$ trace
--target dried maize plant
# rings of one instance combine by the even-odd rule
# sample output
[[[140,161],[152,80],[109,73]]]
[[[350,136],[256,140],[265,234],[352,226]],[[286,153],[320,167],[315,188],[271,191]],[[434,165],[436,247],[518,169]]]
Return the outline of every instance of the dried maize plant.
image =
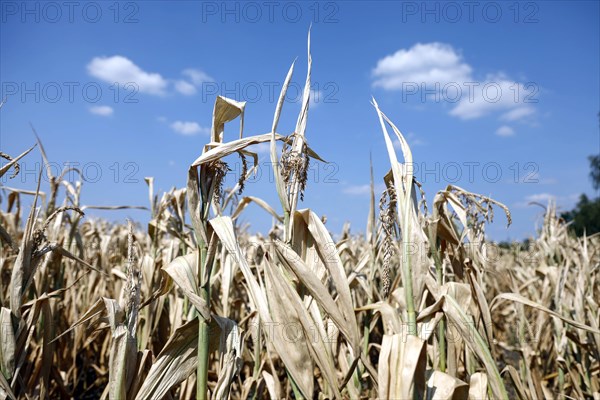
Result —
[[[598,333],[599,325],[598,300],[600,292],[598,282],[600,251],[598,236],[577,238],[569,234],[568,227],[556,214],[555,205],[551,202],[544,210],[544,219],[537,238],[531,238],[528,246],[517,246],[499,253],[497,260],[497,279],[487,283],[488,290],[495,295],[489,306],[501,317],[494,321],[494,327],[498,337],[499,356],[507,366],[504,371],[516,385],[519,395],[530,398],[565,397],[582,398],[596,398],[600,382],[599,377],[600,359],[598,348],[600,341]]]
[[[426,210],[424,202],[417,203],[411,168],[412,158],[409,147],[400,132],[374,103],[380,119],[392,165],[391,173],[398,200],[398,224],[401,233],[400,254],[401,273],[394,282],[389,302],[360,307],[361,311],[378,310],[384,330],[378,365],[378,396],[393,398],[425,397],[436,396],[462,398],[508,398],[517,394],[524,398],[548,397],[553,392],[540,388],[531,377],[532,366],[522,362],[519,374],[513,366],[497,362],[500,358],[496,337],[493,310],[500,304],[507,306],[505,302],[523,316],[527,307],[545,312],[544,318],[558,317],[553,319],[556,331],[567,326],[581,335],[597,336],[597,323],[588,319],[585,323],[557,313],[517,294],[520,288],[512,282],[509,292],[496,292],[494,298],[487,287],[496,276],[497,255],[485,241],[485,224],[493,219],[493,205],[505,210],[509,225],[511,220],[507,207],[492,199],[451,186],[435,195],[432,216],[421,215],[421,204]],[[520,323],[516,335],[521,341],[521,350],[528,361],[535,359],[535,351],[526,340],[531,332],[530,326]],[[404,163],[398,163],[386,125],[391,127],[400,143],[404,157]],[[387,210],[383,209],[381,220],[384,233],[382,271],[384,279],[386,274],[385,259]],[[579,391],[578,395],[593,394],[593,374],[589,374],[583,386],[589,392]],[[569,349],[556,340],[554,344],[562,357]],[[595,364],[591,357],[587,361],[588,366]],[[548,227],[553,225],[548,219],[543,226]],[[504,377],[509,379],[513,385],[507,385]],[[503,331],[510,331],[511,327],[504,326]]]
[[[84,214],[77,204],[60,207],[45,218],[40,216],[40,210],[37,206],[40,195],[39,186],[42,178],[39,174],[37,191],[29,192],[10,189],[8,209],[9,214],[13,206],[19,210],[15,215],[20,215],[20,195],[33,195],[34,199],[24,229],[20,224],[19,218],[8,218],[3,212],[3,225],[2,234],[1,273],[3,285],[0,297],[2,304],[0,311],[2,338],[0,346],[0,394],[6,397],[16,398],[34,393],[41,398],[49,397],[54,350],[53,339],[55,334],[56,314],[60,310],[56,298],[85,274],[67,274],[60,266],[72,268],[74,264],[64,261],[68,259],[85,268],[96,269],[88,263],[68,250],[73,237],[70,233],[79,216],[66,220],[65,211],[73,210],[75,215]],[[19,156],[14,158],[0,170],[0,178],[21,158],[34,148],[33,147]],[[42,341],[33,341],[31,336],[35,333]],[[15,245],[20,237],[20,246]],[[4,267],[10,264],[10,270]],[[70,235],[65,239],[65,232]],[[63,222],[67,220],[70,226]]]
[[[244,390],[256,397],[266,389],[272,397],[281,394],[281,386],[273,384],[279,377],[273,363],[283,363],[292,390],[297,396],[311,397],[319,391],[340,398],[343,387],[352,375],[359,358],[357,329],[345,272],[335,252],[335,245],[320,219],[310,211],[296,211],[298,195],[304,189],[307,163],[305,156],[318,157],[305,143],[303,139],[307,116],[310,81],[310,56],[309,52],[309,69],[301,113],[290,151],[284,150],[281,159],[277,158],[275,141],[289,139],[277,133],[277,125],[293,70],[293,64],[286,78],[277,106],[271,133],[221,144],[204,153],[193,165],[214,162],[218,150],[222,150],[219,156],[224,157],[254,143],[270,140],[277,187],[282,203],[284,218],[280,217],[276,211],[258,198],[245,197],[239,203],[232,217],[217,216],[209,221],[209,228],[220,238],[221,256],[221,285],[232,290],[232,284],[224,279],[233,279],[230,268],[239,268],[244,278],[253,315],[249,330],[255,361],[249,386]],[[236,236],[233,221],[250,201],[255,202],[284,223],[284,232],[295,240],[289,245],[279,241],[276,234],[274,243],[261,245],[261,251],[266,253],[258,263],[252,258],[256,271],[252,270]],[[282,328],[291,324],[298,327],[298,336],[291,341],[282,334]],[[346,366],[345,377],[341,382],[334,370],[339,357]],[[332,279],[340,298],[335,302],[326,285],[328,279]],[[328,343],[324,339],[336,336],[337,330],[347,339],[342,344]],[[313,372],[316,366],[324,377],[316,382],[322,387],[317,389]],[[261,362],[262,354],[273,354],[277,361]],[[327,265],[324,260],[332,257],[335,265]],[[263,325],[274,326],[276,330],[262,330]],[[283,305],[293,304],[292,312]],[[230,297],[226,290],[224,298]]]

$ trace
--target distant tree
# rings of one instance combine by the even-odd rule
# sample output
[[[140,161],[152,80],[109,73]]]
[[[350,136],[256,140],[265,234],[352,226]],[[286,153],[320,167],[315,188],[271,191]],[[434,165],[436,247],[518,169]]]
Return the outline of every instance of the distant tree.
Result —
[[[592,184],[595,190],[598,190],[600,187],[600,153],[599,155],[593,156],[589,156],[590,166],[591,171],[590,172],[590,177],[592,181]]]
[[[503,249],[510,249],[512,245],[512,243],[508,241],[500,241],[497,246]]]
[[[589,156],[590,168],[591,169],[590,173],[590,177],[592,181],[592,184],[595,190],[598,190],[600,187],[600,151],[599,154],[594,156]],[[600,123],[600,111],[598,114],[599,121]]]
[[[584,194],[582,194],[575,208],[572,210],[561,214],[562,218],[571,223],[570,228],[577,236],[582,236],[584,232],[588,235],[600,232],[600,198],[596,198],[595,200],[591,200]]]
[[[571,229],[577,236],[581,236],[585,233],[589,235],[600,232],[600,197],[591,200],[584,194],[582,194],[575,208],[572,210],[561,214],[562,218],[571,223]],[[596,190],[600,189],[600,154],[587,157],[590,163],[590,178],[592,182],[592,186]],[[600,112],[598,116],[600,117]]]

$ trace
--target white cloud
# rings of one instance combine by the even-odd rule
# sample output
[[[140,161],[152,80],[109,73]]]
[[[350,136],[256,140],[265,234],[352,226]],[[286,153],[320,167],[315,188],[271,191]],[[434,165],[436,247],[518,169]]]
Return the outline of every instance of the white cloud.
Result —
[[[526,196],[523,201],[516,202],[514,205],[517,208],[526,208],[531,206],[531,203],[539,203],[543,205],[547,205],[549,201],[556,202],[557,197],[549,193],[537,193],[539,194],[534,194]]]
[[[122,85],[129,83],[134,83],[140,92],[156,95],[161,95],[165,94],[168,82],[159,73],[150,73],[143,70],[126,57],[117,55],[110,57],[95,57],[87,66],[89,74],[106,82],[112,84],[116,82]]]
[[[195,86],[192,84],[186,81],[182,80],[179,80],[175,82],[175,89],[180,93],[186,95],[192,95],[196,94],[197,90]]]
[[[185,121],[176,121],[169,125],[172,130],[183,135],[194,135],[200,133],[209,134],[209,129],[200,126],[197,122]]]
[[[112,107],[108,106],[93,106],[89,108],[89,111],[93,114],[101,116],[108,116],[112,115],[114,111]]]
[[[538,193],[540,194],[535,194],[526,196],[525,199],[529,202],[541,202],[546,203],[551,200],[556,200],[556,196],[548,193]]]
[[[316,108],[324,102],[326,97],[323,91],[319,90],[312,89],[310,90],[309,107],[312,109]],[[289,95],[286,95],[287,98],[291,98],[293,102],[301,105],[303,100],[303,96],[304,86],[295,88],[300,92],[294,97],[289,97]]]
[[[483,82],[478,82],[477,86],[473,86],[469,91],[463,94],[458,103],[450,112],[450,114],[464,120],[475,119],[488,115],[493,112],[500,111],[507,111],[500,117],[510,121],[515,121],[533,113],[532,107],[523,103],[523,99],[519,99],[520,93],[526,92],[523,84],[510,80],[501,75],[487,77]]]
[[[204,82],[209,82],[214,80],[208,75],[202,71],[195,69],[189,68],[182,71],[183,75],[189,78],[194,85],[199,85],[203,83]]]
[[[188,96],[193,95],[197,93],[197,87],[201,85],[204,82],[209,82],[213,80],[212,78],[202,71],[200,70],[190,68],[182,71],[182,75],[184,75],[188,80],[179,80],[175,81],[175,89],[180,93]]]
[[[506,137],[514,135],[515,132],[514,131],[511,127],[504,125],[503,125],[496,130],[496,135]]]
[[[535,113],[535,109],[530,106],[521,106],[523,107],[516,108],[503,114],[499,119],[506,121],[514,121],[522,119]]]
[[[87,68],[89,74],[110,84],[117,83],[122,86],[132,82],[139,92],[155,95],[164,95],[169,91],[174,90],[188,97],[197,93],[197,89],[203,82],[212,81],[212,78],[201,70],[190,68],[183,70],[182,74],[186,79],[166,79],[161,74],[147,72],[142,69],[131,60],[123,56],[117,55],[109,57],[95,57],[88,63]]]
[[[450,45],[435,42],[423,44],[419,43],[408,49],[400,49],[392,55],[387,56],[377,62],[377,65],[373,71],[373,75],[376,79],[374,83],[374,87],[381,87],[387,90],[393,90],[402,89],[404,83],[415,83],[420,86],[422,82],[431,85],[438,83],[442,86],[451,82],[464,82],[470,80],[472,68],[462,60],[462,56],[456,53]]]
[[[403,101],[410,99],[425,101],[443,102],[453,104],[448,114],[464,120],[480,118],[493,113],[502,112],[501,119],[507,121],[521,120],[534,114],[535,110],[528,102],[532,101],[537,88],[517,82],[501,74],[492,74],[483,79],[477,79],[473,73],[473,69],[451,45],[435,42],[431,43],[419,43],[408,49],[401,49],[379,60],[372,72],[374,87],[380,87],[386,90],[403,90]]]

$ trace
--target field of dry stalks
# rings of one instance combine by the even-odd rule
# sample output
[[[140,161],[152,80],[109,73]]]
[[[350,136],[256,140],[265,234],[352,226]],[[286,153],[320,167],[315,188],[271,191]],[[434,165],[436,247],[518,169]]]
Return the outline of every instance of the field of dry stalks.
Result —
[[[265,126],[265,134],[249,136],[242,131],[245,104],[219,96],[215,101],[211,139],[197,159],[190,164],[186,187],[157,195],[151,178],[147,178],[151,222],[144,227],[130,223],[112,224],[84,217],[89,208],[79,202],[83,184],[52,175],[48,191],[33,187],[29,192],[3,188],[0,216],[0,330],[0,399],[205,399],[307,398],[312,399],[534,399],[555,398],[600,399],[600,238],[574,238],[549,204],[541,230],[527,248],[501,249],[485,241],[485,228],[495,212],[510,223],[509,209],[492,199],[454,186],[442,187],[429,205],[411,171],[412,153],[403,135],[372,100],[387,148],[391,170],[382,178],[387,188],[383,194],[372,192],[366,232],[358,237],[342,231],[337,242],[314,210],[299,208],[299,200],[311,193],[306,181],[309,161],[321,159],[304,136],[310,103],[310,48],[304,98],[294,133],[279,133],[278,123],[294,66],[288,71],[272,123]],[[255,171],[256,156],[248,146],[269,142],[279,204],[268,204],[259,198],[243,196],[244,180]],[[251,202],[261,207],[274,226],[262,235],[251,235],[238,226],[237,220]],[[236,188],[222,188],[229,155],[241,158],[244,169]],[[18,156],[5,154],[0,176],[19,173],[19,162],[31,149]],[[30,209],[21,206],[24,195],[35,198]],[[39,139],[36,148],[48,163],[48,158]],[[402,150],[396,155],[393,144],[398,139]]]

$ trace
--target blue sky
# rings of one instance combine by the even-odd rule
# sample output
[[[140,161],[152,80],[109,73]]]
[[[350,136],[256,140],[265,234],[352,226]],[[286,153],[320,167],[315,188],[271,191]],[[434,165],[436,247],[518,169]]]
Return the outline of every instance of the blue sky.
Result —
[[[300,106],[298,92],[306,77],[306,34],[312,22],[313,100],[306,133],[310,145],[331,164],[314,163],[303,206],[327,216],[330,230],[337,233],[347,220],[355,233],[364,230],[368,209],[369,157],[372,153],[378,190],[389,165],[381,130],[370,100],[372,95],[405,135],[413,151],[417,178],[422,181],[429,200],[450,182],[508,204],[515,223],[508,229],[500,213],[487,232],[495,239],[519,239],[533,234],[541,209],[526,203],[554,198],[562,209],[572,208],[581,192],[594,196],[588,176],[588,156],[599,152],[600,70],[599,2],[362,2],[220,2],[178,1],[44,3],[0,2],[0,95],[8,98],[0,113],[0,149],[16,156],[35,142],[29,123],[38,130],[55,171],[70,163],[83,169],[87,179],[83,184],[82,204],[98,205],[147,205],[146,175],[155,177],[155,188],[162,191],[185,185],[187,166],[200,155],[207,140],[215,97],[218,93],[246,102],[245,135],[268,133],[281,84],[292,61],[297,58],[295,74],[279,128],[282,134],[292,133]],[[278,205],[275,187],[269,176],[265,147],[258,147],[262,171],[247,187],[247,193]],[[22,176],[11,180],[2,177],[2,185],[33,189],[40,156],[37,150],[25,159]],[[243,218],[256,230],[267,230],[272,220],[260,210],[251,206]],[[112,220],[130,217],[144,222],[149,217],[145,211],[91,213]],[[238,123],[226,126],[226,140],[237,137]],[[229,160],[235,173],[237,159]]]

